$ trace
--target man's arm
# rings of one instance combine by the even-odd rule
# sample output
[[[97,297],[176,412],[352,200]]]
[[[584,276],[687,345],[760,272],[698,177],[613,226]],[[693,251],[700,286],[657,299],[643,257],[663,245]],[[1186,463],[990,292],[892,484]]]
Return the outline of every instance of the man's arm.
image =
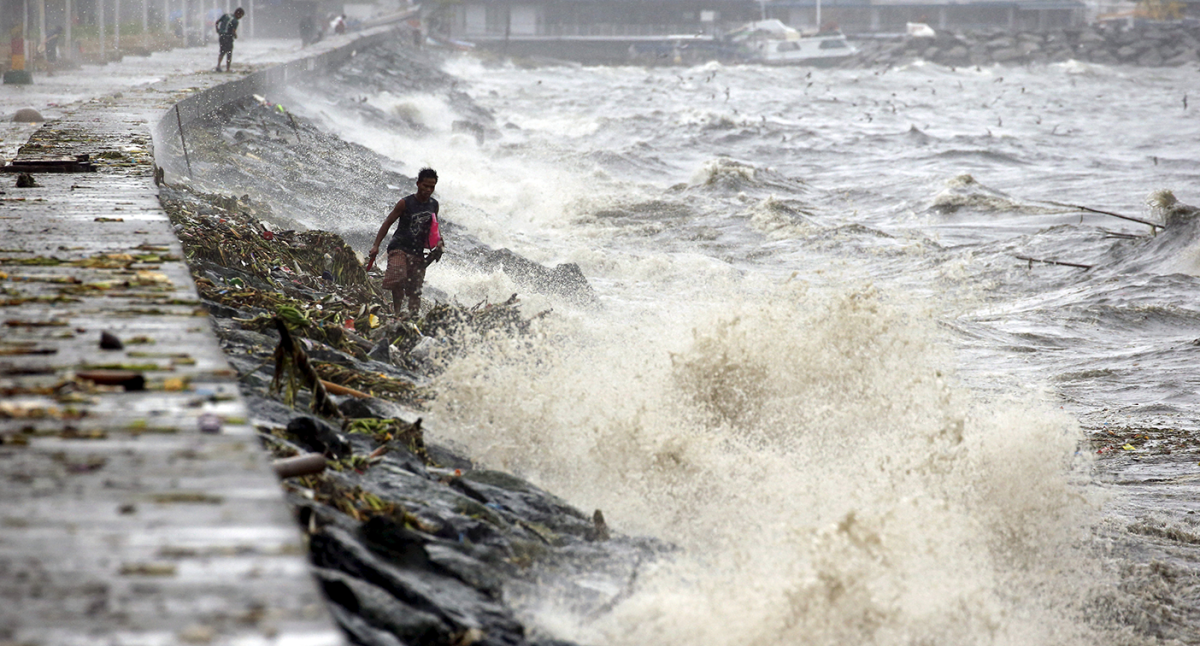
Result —
[[[404,212],[406,207],[405,202],[402,198],[392,210],[381,226],[374,241],[373,245],[369,251],[368,256],[368,261],[366,268],[368,271],[373,267],[380,245],[386,236],[391,227]]]

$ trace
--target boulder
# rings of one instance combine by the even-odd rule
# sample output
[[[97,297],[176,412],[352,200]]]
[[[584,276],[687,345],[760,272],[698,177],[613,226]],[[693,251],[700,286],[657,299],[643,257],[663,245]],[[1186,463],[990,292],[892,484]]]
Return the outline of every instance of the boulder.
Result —
[[[967,47],[962,45],[958,45],[947,51],[944,57],[947,61],[954,63],[960,63],[965,61],[968,59],[969,51]]]
[[[338,406],[343,415],[349,418],[400,419],[410,422],[414,421],[418,416],[414,413],[388,400],[377,398],[362,398],[352,397],[344,400]]]
[[[1146,67],[1156,67],[1162,65],[1163,61],[1163,57],[1156,48],[1151,48],[1137,58],[1137,64]]]
[[[1195,49],[1185,49],[1183,52],[1164,61],[1163,64],[1167,66],[1181,66],[1190,63],[1196,62],[1199,58]]]
[[[1003,48],[991,52],[991,59],[995,62],[1002,63],[1012,61],[1021,58],[1022,54],[1017,48]]]
[[[40,112],[32,108],[21,108],[16,111],[12,118],[12,122],[25,123],[41,123],[45,121]]]
[[[422,611],[391,596],[385,590],[367,582],[334,570],[314,567],[313,573],[317,578],[327,599],[364,620],[369,624],[403,641],[397,643],[449,643],[452,631],[449,626],[434,614]],[[346,623],[343,617],[337,617],[340,623]]]
[[[396,565],[360,544],[346,531],[336,527],[327,527],[310,538],[310,549],[314,565],[335,570],[383,589],[399,602],[436,617],[456,632],[476,629],[487,635],[490,643],[519,644],[525,642],[523,626],[516,620],[511,611],[500,602],[454,577],[443,576],[431,571],[413,571]]]
[[[584,539],[594,527],[588,516],[559,498],[513,475],[498,471],[484,470],[473,470],[452,481],[451,485],[486,505],[494,505],[501,510],[508,511],[526,520],[543,526],[556,533]]]
[[[532,291],[559,296],[580,304],[593,304],[597,297],[580,269],[575,263],[563,263],[551,269],[523,257],[507,249],[491,250],[480,248],[471,251],[467,259],[488,272],[500,267],[516,284]]]
[[[330,425],[323,421],[310,416],[300,416],[290,421],[286,427],[288,435],[300,445],[312,451],[337,459],[350,455],[351,447],[348,441]]]

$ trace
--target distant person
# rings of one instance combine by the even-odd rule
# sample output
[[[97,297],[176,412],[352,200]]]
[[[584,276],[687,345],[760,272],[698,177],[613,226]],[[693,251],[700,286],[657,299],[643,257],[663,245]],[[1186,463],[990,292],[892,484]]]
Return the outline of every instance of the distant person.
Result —
[[[233,42],[237,37],[239,22],[246,12],[240,7],[234,11],[233,15],[222,14],[215,24],[215,29],[219,36],[219,48],[218,62],[215,71],[220,72],[222,59],[226,59],[226,73],[231,70],[233,47]]]
[[[344,34],[346,30],[346,24],[345,15],[343,14],[337,16],[332,20],[330,25],[332,30],[335,34]]]
[[[63,32],[63,27],[58,25],[47,37],[44,45],[45,57],[47,62],[52,63],[57,62],[59,41]]]
[[[299,29],[302,46],[306,46],[318,42],[321,38],[321,33],[316,26],[316,22],[312,16],[304,16],[299,23]]]
[[[405,197],[396,204],[380,228],[368,255],[367,271],[373,267],[381,243],[394,223],[400,223],[387,247],[387,266],[382,285],[392,293],[394,313],[398,317],[403,315],[404,306],[407,301],[410,316],[414,318],[419,314],[420,302],[426,267],[441,257],[445,244],[440,235],[437,218],[439,207],[438,201],[432,197],[438,178],[436,171],[425,167],[418,174],[415,193]],[[431,251],[425,256],[427,247]]]

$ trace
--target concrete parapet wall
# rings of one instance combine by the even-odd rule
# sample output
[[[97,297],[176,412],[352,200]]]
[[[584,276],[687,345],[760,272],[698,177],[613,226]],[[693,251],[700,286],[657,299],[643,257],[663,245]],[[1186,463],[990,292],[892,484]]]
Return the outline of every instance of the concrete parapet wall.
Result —
[[[396,36],[400,28],[393,24],[365,31],[351,42],[332,46],[328,43],[320,43],[312,47],[313,55],[270,67],[198,92],[178,102],[152,126],[156,166],[180,172],[184,170],[175,164],[183,159],[176,159],[161,143],[179,138],[181,125],[186,129],[189,124],[213,114],[225,107],[258,94],[265,95],[272,90],[285,87],[297,79],[334,70],[362,49]]]

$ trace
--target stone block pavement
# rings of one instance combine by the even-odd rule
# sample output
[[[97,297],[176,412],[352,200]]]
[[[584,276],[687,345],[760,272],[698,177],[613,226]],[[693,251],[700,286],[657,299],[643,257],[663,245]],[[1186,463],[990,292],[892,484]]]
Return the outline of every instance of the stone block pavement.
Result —
[[[305,546],[248,418],[235,381],[212,332],[154,183],[151,128],[179,101],[271,64],[300,60],[313,54],[292,41],[239,40],[233,74],[213,73],[216,47],[185,49],[44,78],[21,90],[0,85],[0,117],[7,119],[21,106],[43,110],[51,120],[36,126],[3,124],[0,151],[9,163],[89,154],[95,172],[35,174],[36,187],[17,188],[17,174],[0,173],[0,645],[149,644],[343,644],[308,568]],[[122,340],[123,349],[102,349],[104,331]],[[55,105],[37,96],[55,96],[55,83],[69,100]],[[339,48],[354,39],[350,35],[320,45]]]

